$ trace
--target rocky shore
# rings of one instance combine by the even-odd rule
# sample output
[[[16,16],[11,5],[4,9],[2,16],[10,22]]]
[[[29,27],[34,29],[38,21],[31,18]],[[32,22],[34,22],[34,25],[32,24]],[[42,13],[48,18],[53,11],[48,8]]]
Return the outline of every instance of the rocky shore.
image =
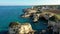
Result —
[[[42,6],[41,8],[40,6],[34,6],[34,7],[29,9],[27,8],[26,12],[21,16],[22,18],[34,18],[32,20],[34,23],[38,22],[40,18],[42,18],[43,17],[46,20],[48,21],[48,26],[49,28],[47,28],[52,30],[54,34],[54,31],[56,29],[56,31],[55,32],[57,31],[60,32],[60,30],[58,31],[58,29],[59,27],[57,27],[58,25],[57,24],[59,23],[60,18],[57,15],[58,12],[54,11],[54,10],[59,10],[56,8],[56,6],[53,7],[52,5],[50,8],[49,6]],[[52,26],[52,29],[51,28],[50,26]],[[60,24],[59,24],[60,25]],[[56,29],[57,28],[57,29]],[[51,32],[51,31],[50,32]]]
[[[50,17],[55,16],[55,13],[49,12],[51,11],[45,12],[47,11],[42,12],[34,9],[35,8],[30,8],[29,10],[28,7],[25,11],[25,13],[20,17],[27,18],[31,18],[32,17],[33,18],[33,22],[37,22],[41,16],[42,17],[44,17],[47,21]],[[41,10],[42,10],[42,9],[41,8]],[[58,18],[58,17],[57,16],[57,18]]]
[[[38,24],[36,23],[40,22],[38,21],[42,19],[48,22],[43,24],[47,24],[47,25],[46,29],[42,29],[37,31],[35,29],[34,31],[30,23],[22,23],[22,24],[19,22],[11,22],[9,26],[9,34],[60,34],[60,17],[56,15],[59,15],[57,13],[59,12],[56,13],[52,10],[58,10],[56,6],[52,7],[54,6],[33,6],[35,7],[24,9],[23,13],[24,12],[24,14],[23,14],[19,17],[26,18],[30,18],[33,22],[34,23]],[[50,10],[51,10],[51,11],[50,12]]]

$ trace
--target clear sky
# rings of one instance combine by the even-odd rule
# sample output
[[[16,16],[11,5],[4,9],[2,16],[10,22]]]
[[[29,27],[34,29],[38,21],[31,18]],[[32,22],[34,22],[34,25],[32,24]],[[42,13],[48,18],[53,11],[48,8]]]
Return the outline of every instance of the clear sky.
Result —
[[[48,5],[52,4],[50,5],[56,4],[54,5],[59,4],[60,4],[60,0],[0,0],[0,5],[46,5],[44,4]]]

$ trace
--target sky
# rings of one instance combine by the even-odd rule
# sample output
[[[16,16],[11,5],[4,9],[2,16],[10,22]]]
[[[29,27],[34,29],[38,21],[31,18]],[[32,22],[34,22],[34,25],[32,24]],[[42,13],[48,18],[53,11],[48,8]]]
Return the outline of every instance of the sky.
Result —
[[[0,0],[0,5],[56,5],[60,4],[60,0]]]

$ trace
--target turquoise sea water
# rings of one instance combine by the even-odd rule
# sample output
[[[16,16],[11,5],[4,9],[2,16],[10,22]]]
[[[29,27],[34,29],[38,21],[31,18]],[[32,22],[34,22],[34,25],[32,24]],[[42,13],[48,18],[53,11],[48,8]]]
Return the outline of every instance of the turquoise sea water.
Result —
[[[46,25],[43,24],[44,21],[41,21],[41,19],[37,25],[33,23],[30,19],[22,18],[21,19],[20,15],[23,14],[23,9],[30,8],[33,6],[0,6],[0,31],[5,30],[7,30],[10,23],[11,22],[12,22],[16,21],[14,22],[19,21],[21,23],[26,22],[30,22],[32,26],[32,28],[37,30],[42,29],[46,29]]]
[[[10,22],[18,21],[23,22],[29,21],[28,20],[20,18],[20,16],[23,12],[23,9],[27,8],[31,8],[31,6],[0,6],[0,32],[1,30],[5,30],[9,27],[7,26],[11,23]]]

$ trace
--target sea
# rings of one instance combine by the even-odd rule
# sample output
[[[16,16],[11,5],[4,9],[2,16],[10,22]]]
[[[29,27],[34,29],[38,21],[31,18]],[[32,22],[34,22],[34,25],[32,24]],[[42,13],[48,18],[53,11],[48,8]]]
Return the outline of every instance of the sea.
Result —
[[[10,22],[18,22],[23,23],[28,22],[33,26],[31,27],[35,30],[46,29],[47,25],[44,25],[43,22],[45,21],[42,20],[38,21],[40,22],[36,24],[31,21],[31,17],[30,19],[28,18],[23,18],[19,15],[24,14],[23,9],[30,8],[32,8],[32,6],[0,6],[0,33],[6,31],[8,31],[9,26]]]

